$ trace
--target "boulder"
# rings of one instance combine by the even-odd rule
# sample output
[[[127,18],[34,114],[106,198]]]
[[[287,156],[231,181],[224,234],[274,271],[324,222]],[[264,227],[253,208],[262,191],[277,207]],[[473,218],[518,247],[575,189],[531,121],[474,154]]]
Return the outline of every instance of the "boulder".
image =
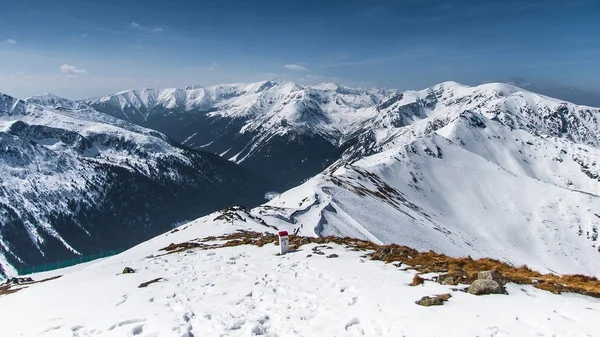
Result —
[[[495,270],[490,270],[488,271],[481,271],[477,274],[477,278],[480,280],[491,280],[495,281],[502,287],[507,283],[506,279],[503,276],[499,271]]]
[[[451,296],[450,294],[441,294],[443,295],[429,296],[425,296],[423,297],[419,300],[415,302],[417,304],[423,306],[434,306],[443,305],[444,302],[448,300]]]
[[[122,273],[124,274],[135,273],[135,270],[129,267],[126,267],[124,268]]]
[[[455,281],[453,276],[448,276],[444,278],[443,279],[441,282],[442,285],[455,285]]]
[[[485,279],[479,279],[474,281],[468,289],[468,293],[475,295],[497,294],[501,294],[505,292],[503,287],[497,282],[493,280]]]

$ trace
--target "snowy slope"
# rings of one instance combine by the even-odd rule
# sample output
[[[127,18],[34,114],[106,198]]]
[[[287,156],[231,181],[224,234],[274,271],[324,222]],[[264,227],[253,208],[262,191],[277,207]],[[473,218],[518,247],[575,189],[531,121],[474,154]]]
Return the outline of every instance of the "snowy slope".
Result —
[[[29,98],[26,102],[0,94],[0,213],[0,275],[13,271],[13,267],[42,264],[83,254],[89,254],[128,247],[167,229],[170,224],[202,215],[209,211],[235,203],[257,203],[262,193],[256,187],[254,178],[244,170],[216,156],[183,148],[158,132],[140,127],[101,113],[87,106],[49,95]],[[218,187],[225,195],[214,196],[208,193]]]
[[[493,83],[470,87],[453,82],[445,82],[423,90],[400,92],[393,90],[353,89],[330,83],[313,86],[301,86],[292,82],[263,81],[254,83],[158,90],[148,89],[127,91],[84,102],[107,114],[158,130],[189,146],[218,154],[274,181],[271,186],[278,191],[290,188],[319,172],[339,158],[343,152],[348,161],[381,151],[387,147],[397,147],[437,130],[455,119],[465,110],[475,111],[513,128],[523,129],[532,133],[553,136],[592,146],[600,146],[598,117],[600,109],[576,105],[533,93],[508,84]]]
[[[84,102],[107,114],[160,131],[190,147],[211,152],[238,163],[272,181],[271,187],[280,190],[295,186],[305,179],[321,171],[339,157],[343,149],[343,138],[354,130],[360,122],[376,113],[373,107],[395,91],[352,89],[332,84],[309,87],[304,87],[291,82],[277,81],[263,81],[254,83],[218,85],[204,88],[200,87],[173,89],[153,89],[131,90],[100,98],[88,100]]]
[[[316,255],[306,258],[314,244],[303,246],[299,252],[276,257],[277,247],[271,244],[261,247],[241,246],[211,250],[193,250],[183,253],[161,256],[159,250],[170,244],[246,229],[262,232],[271,230],[246,216],[233,224],[215,219],[214,214],[180,227],[178,232],[164,234],[117,256],[87,265],[79,270],[58,270],[50,274],[32,276],[36,279],[64,273],[61,278],[33,285],[16,293],[0,296],[0,324],[4,336],[178,336],[455,336],[592,336],[597,332],[596,320],[600,312],[600,301],[594,298],[568,294],[556,295],[529,286],[507,285],[508,295],[476,296],[461,292],[452,292],[451,287],[432,282],[416,287],[408,286],[416,272],[400,270],[392,265],[361,258],[362,252],[355,252],[333,243],[327,252],[338,254],[339,259]],[[420,307],[413,302],[424,296],[451,292],[452,298],[441,307]],[[119,275],[125,266],[136,269],[135,274]],[[138,289],[139,284],[158,278],[163,280]]]
[[[329,136],[333,133],[344,133],[353,123],[371,116],[373,112],[364,110],[374,106],[394,91],[353,89],[330,83],[309,87],[304,87],[292,82],[271,80],[251,83],[225,84],[207,87],[129,90],[112,95],[93,99],[85,100],[86,103],[115,116],[133,121],[139,118],[146,121],[160,114],[179,114],[195,111],[207,112],[209,116],[247,119],[247,123],[241,132],[252,131],[260,128],[265,130],[274,128],[285,131],[281,124],[284,119],[288,124],[287,128],[302,128]]]
[[[438,130],[454,120],[465,111],[475,111],[490,119],[498,121],[511,128],[521,129],[536,135],[543,135],[566,139],[573,142],[597,147],[600,146],[600,109],[577,105],[530,92],[508,84],[498,83],[485,84],[475,87],[470,87],[454,82],[445,82],[421,91],[408,91],[394,95],[389,99],[376,107],[378,113],[372,118],[364,122],[357,136],[358,140],[357,144],[352,144],[353,150],[346,153],[347,157],[355,158],[400,146]]]
[[[277,226],[293,229],[302,226],[305,233],[313,235],[331,234],[357,236],[379,242],[397,242],[425,250],[432,249],[456,255],[495,256],[517,264],[526,263],[540,269],[597,274],[599,269],[598,236],[600,217],[598,209],[599,181],[600,109],[577,105],[530,92],[508,84],[494,83],[471,87],[447,81],[423,90],[399,92],[351,89],[332,84],[304,87],[292,83],[262,82],[258,84],[220,86],[202,90],[207,93],[228,88],[230,95],[222,95],[226,100],[213,99],[212,110],[204,112],[211,128],[226,124],[230,133],[220,133],[217,139],[207,132],[199,132],[207,150],[214,151],[214,146],[224,146],[218,154],[270,175],[279,175],[294,182],[302,181],[329,165],[323,173],[255,210]],[[305,140],[317,134],[321,142],[315,143]],[[189,110],[181,109],[170,113],[187,114]],[[236,153],[236,145],[246,149]],[[303,163],[316,163],[308,168]]]
[[[360,159],[350,164],[342,160],[327,171],[304,184],[282,194],[254,210],[255,214],[263,216],[269,224],[292,230],[300,227],[304,234],[351,236],[386,243],[397,243],[423,250],[432,250],[456,256],[495,257],[517,265],[526,264],[539,270],[600,275],[600,246],[597,241],[600,224],[600,188],[598,164],[600,149],[549,136],[536,136],[523,130],[513,129],[473,112],[463,112],[457,119],[434,133]]]

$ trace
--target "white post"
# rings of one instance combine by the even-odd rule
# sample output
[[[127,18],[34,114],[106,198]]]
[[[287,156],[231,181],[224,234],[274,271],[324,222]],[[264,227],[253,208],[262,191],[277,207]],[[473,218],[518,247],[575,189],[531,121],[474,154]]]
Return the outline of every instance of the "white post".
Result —
[[[289,252],[289,237],[287,231],[281,231],[279,232],[279,236],[280,254],[282,255],[287,254],[285,253]]]

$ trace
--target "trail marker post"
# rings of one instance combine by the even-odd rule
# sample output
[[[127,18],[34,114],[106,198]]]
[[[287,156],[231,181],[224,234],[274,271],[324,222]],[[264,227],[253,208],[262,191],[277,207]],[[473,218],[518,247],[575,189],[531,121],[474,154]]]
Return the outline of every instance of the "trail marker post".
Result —
[[[286,231],[281,231],[279,232],[279,236],[280,254],[282,255],[287,254],[285,253],[289,252],[289,239],[288,232]]]

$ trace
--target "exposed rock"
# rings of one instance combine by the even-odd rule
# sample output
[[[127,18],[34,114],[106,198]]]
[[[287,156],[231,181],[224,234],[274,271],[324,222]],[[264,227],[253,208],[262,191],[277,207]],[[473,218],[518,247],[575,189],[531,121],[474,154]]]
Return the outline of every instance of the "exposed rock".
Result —
[[[304,238],[303,236],[301,243],[304,244],[310,244],[311,242],[309,237],[305,236]]]
[[[30,277],[14,277],[9,279],[8,279],[3,283],[1,284],[12,284],[16,285],[34,282],[34,280]]]
[[[135,270],[129,267],[126,267],[124,268],[122,273],[124,274],[135,273]]]
[[[506,279],[503,276],[499,271],[495,270],[491,270],[487,271],[480,271],[477,276],[479,280],[491,280],[495,281],[502,287],[507,283]]]
[[[498,294],[505,293],[504,288],[497,283],[496,281],[487,279],[479,279],[474,281],[468,289],[468,293],[475,295]]]
[[[443,279],[441,283],[443,285],[455,285],[455,278],[452,276],[448,276],[444,278]]]
[[[443,305],[445,301],[447,301],[452,296],[449,294],[441,294],[443,295],[429,296],[425,296],[418,301],[414,302],[417,304],[423,306],[434,306]]]
[[[328,258],[336,258],[340,257],[336,254],[331,254],[326,257]]]
[[[142,288],[146,287],[151,284],[154,283],[161,281],[164,278],[158,278],[145,282],[141,283],[138,287],[138,288]]]

